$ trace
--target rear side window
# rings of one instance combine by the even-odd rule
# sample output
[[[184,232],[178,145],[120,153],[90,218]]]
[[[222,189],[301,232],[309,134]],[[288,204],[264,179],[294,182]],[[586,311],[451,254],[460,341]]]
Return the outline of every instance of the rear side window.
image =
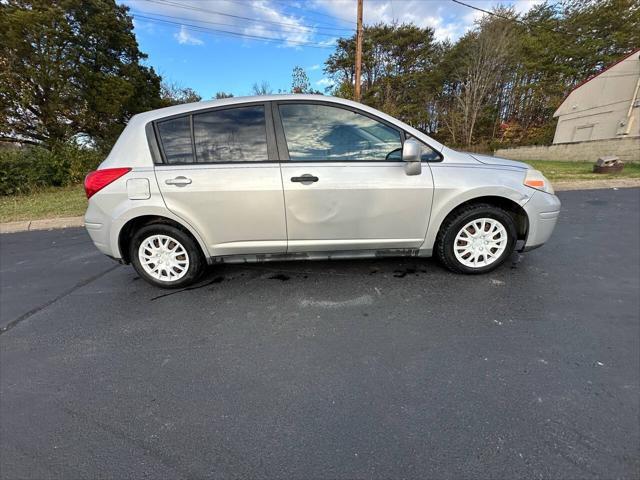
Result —
[[[248,162],[268,161],[267,134],[266,130],[265,109],[263,104],[197,113],[157,122],[157,128],[166,164]]]
[[[268,161],[265,113],[264,106],[248,106],[207,112],[193,115],[193,119],[196,160],[199,163]]]
[[[186,116],[163,121],[158,123],[157,127],[165,157],[166,163],[191,163],[194,161],[191,137],[190,117]]]

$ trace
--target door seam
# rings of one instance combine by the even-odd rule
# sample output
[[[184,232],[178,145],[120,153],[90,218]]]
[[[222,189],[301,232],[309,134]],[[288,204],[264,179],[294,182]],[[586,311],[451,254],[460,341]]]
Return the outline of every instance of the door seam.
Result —
[[[279,163],[279,168],[281,180],[282,195],[283,201],[283,208],[285,223],[286,244],[285,253],[288,253],[289,247],[288,223],[287,218],[286,197],[284,187],[284,181],[282,169],[282,163]]]

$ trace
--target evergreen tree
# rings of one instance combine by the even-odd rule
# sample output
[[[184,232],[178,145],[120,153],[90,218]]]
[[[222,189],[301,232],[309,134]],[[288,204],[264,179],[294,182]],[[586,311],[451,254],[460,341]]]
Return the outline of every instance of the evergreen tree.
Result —
[[[0,4],[0,103],[3,112],[0,118],[0,139],[25,143],[51,145],[81,134],[88,136],[99,146],[107,148],[113,143],[128,120],[132,115],[161,105],[160,96],[160,78],[153,69],[140,64],[146,57],[138,48],[128,7],[116,4],[114,0],[6,0]]]

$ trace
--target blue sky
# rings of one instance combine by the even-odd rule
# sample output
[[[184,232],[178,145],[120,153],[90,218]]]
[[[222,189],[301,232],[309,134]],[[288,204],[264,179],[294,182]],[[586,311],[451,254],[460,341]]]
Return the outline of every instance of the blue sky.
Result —
[[[280,89],[290,91],[292,69],[297,65],[305,68],[313,88],[323,91],[329,83],[323,72],[324,62],[333,51],[332,45],[339,36],[351,36],[355,30],[356,0],[120,0],[129,6],[134,17],[135,32],[142,51],[148,54],[147,64],[153,66],[166,80],[194,89],[206,100],[219,91],[230,92],[237,96],[251,94],[252,84],[267,81],[275,93]],[[437,38],[455,40],[471,27],[481,13],[448,0],[364,0],[364,24],[382,22],[407,22],[434,28]],[[519,13],[526,11],[541,0],[512,0],[500,2],[505,5],[513,5]],[[470,4],[489,10],[499,2],[486,0],[465,0]]]

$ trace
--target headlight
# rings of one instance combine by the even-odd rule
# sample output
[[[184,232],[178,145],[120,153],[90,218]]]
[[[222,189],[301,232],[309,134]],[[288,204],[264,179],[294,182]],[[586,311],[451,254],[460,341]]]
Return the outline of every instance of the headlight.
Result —
[[[543,174],[539,171],[534,169],[528,169],[524,181],[524,185],[539,190],[543,191],[547,193],[554,194],[554,190],[549,180],[545,178]]]

